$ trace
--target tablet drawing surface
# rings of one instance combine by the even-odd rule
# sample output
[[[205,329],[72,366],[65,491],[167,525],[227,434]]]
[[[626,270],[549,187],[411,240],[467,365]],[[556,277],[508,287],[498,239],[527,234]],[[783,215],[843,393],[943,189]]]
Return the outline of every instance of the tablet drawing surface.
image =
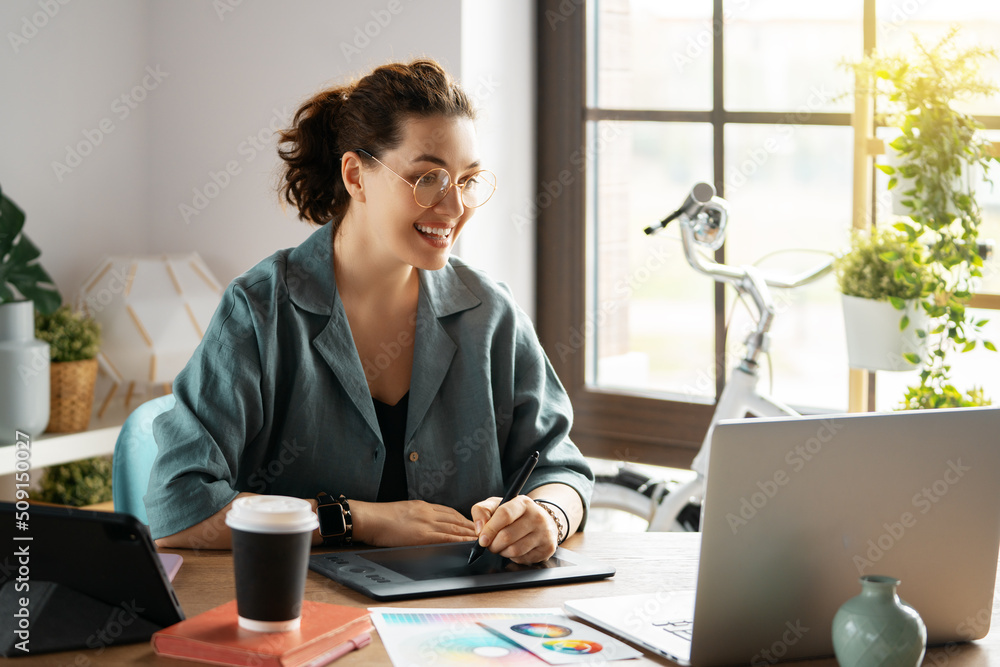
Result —
[[[488,552],[471,565],[467,563],[473,542],[429,545],[311,555],[309,568],[377,600],[388,600],[456,594],[600,579],[614,575],[615,568],[561,548],[549,560],[533,565],[522,565]]]

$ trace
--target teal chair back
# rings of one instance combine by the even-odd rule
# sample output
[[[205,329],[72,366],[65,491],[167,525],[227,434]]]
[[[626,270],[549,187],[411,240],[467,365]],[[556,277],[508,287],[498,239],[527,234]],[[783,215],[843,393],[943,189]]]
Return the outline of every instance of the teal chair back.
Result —
[[[157,446],[153,437],[152,424],[156,416],[172,408],[176,402],[173,394],[168,394],[143,403],[130,414],[123,425],[115,446],[112,463],[112,491],[115,511],[131,514],[148,526],[148,520],[143,499],[146,493],[152,466],[157,453]]]

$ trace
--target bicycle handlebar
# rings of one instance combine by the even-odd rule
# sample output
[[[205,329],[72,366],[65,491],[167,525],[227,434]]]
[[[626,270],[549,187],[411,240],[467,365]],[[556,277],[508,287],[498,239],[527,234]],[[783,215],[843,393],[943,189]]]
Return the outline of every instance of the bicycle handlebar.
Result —
[[[720,282],[738,284],[746,280],[748,275],[747,267],[736,267],[718,262],[712,258],[707,257],[698,250],[697,246],[702,245],[717,247],[724,236],[726,220],[728,213],[725,201],[713,195],[707,197],[709,190],[714,194],[714,188],[704,182],[695,185],[682,207],[667,217],[657,226],[652,226],[645,229],[646,234],[654,234],[676,218],[680,222],[682,240],[686,259],[694,269]],[[760,277],[769,287],[786,288],[796,288],[814,281],[832,271],[833,254],[828,259],[809,270],[790,276],[769,276],[759,272]],[[703,226],[696,231],[696,226],[702,225],[700,218],[715,216],[717,232],[710,245],[704,239]]]
[[[736,267],[718,262],[702,253],[697,246],[702,245],[714,250],[721,246],[724,239],[728,210],[726,201],[714,195],[714,187],[700,182],[694,188],[682,207],[662,221],[658,227],[650,227],[645,230],[647,234],[654,234],[676,218],[681,224],[681,236],[686,259],[695,270],[720,282],[732,284],[739,294],[750,295],[759,314],[755,330],[748,335],[745,342],[747,348],[741,367],[747,370],[756,367],[756,360],[759,353],[766,350],[768,332],[776,312],[769,288],[794,288],[813,282],[831,271],[834,259],[833,255],[809,270],[789,276],[767,276],[755,266],[744,266]],[[708,197],[710,188],[713,195]]]
[[[720,263],[713,259],[706,256],[697,249],[697,242],[694,237],[694,233],[689,224],[682,220],[681,225],[682,240],[686,258],[688,262],[694,269],[719,281],[735,284],[741,282],[746,279],[748,274],[747,267],[737,267]],[[768,286],[779,288],[795,288],[811,283],[830,272],[833,267],[834,255],[831,256],[811,269],[789,276],[784,277],[760,273],[760,276]]]

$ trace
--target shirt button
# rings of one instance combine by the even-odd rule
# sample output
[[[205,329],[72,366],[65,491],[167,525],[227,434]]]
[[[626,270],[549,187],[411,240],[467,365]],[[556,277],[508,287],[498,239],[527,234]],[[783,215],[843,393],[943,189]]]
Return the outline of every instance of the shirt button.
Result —
[[[411,452],[409,456],[409,460],[412,462],[416,462],[419,458],[419,454],[418,453],[414,451],[415,452]]]

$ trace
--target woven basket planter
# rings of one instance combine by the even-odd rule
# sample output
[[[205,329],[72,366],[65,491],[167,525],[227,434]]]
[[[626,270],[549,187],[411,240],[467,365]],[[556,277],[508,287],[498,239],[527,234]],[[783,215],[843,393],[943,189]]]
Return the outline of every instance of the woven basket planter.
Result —
[[[66,362],[52,362],[51,367],[50,396],[50,415],[47,432],[71,433],[86,430],[90,420],[94,397],[94,390],[98,368],[97,359],[80,361]]]

